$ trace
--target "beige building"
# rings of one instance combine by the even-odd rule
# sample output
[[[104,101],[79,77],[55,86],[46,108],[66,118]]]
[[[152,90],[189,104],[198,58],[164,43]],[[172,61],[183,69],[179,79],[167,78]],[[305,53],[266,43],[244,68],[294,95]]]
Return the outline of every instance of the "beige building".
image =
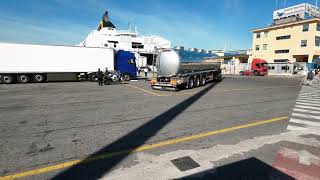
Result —
[[[252,54],[249,59],[249,63],[251,63],[253,58],[259,58],[267,60],[270,63],[286,63],[287,61],[294,62],[300,62],[311,63],[313,59],[319,57],[320,53],[320,18],[313,18],[315,19],[302,20],[281,24],[271,26],[252,30],[253,35],[252,50]]]

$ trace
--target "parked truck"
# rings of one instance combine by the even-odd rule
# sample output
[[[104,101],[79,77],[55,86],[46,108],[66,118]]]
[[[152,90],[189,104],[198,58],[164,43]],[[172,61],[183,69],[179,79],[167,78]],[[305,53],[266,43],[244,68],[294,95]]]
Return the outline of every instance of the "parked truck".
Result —
[[[99,68],[103,71],[107,68],[110,70],[119,70],[124,75],[126,79],[136,78],[136,66],[134,54],[126,51],[116,51],[111,48],[95,48],[72,46],[33,45],[27,44],[22,44],[0,43],[0,81],[5,84],[16,83],[40,82],[57,81],[77,81],[79,78],[91,80],[95,80],[95,73]]]
[[[240,75],[248,75],[263,76],[268,75],[268,62],[266,60],[262,59],[255,58],[254,60],[253,58],[251,65],[250,70],[242,71],[240,71]]]
[[[195,88],[201,86],[205,86],[208,82],[215,81],[219,82],[222,81],[222,77],[221,73],[220,64],[195,62],[197,63],[182,63],[178,53],[171,49],[168,49],[160,51],[157,62],[157,68],[158,70],[156,78],[152,78],[150,82],[152,89],[172,89],[176,91],[186,88],[188,89]]]

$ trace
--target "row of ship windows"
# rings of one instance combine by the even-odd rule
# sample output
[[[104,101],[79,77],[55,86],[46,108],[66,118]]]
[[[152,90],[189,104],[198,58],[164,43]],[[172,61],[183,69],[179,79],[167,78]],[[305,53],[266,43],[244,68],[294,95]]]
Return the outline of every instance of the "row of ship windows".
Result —
[[[111,47],[114,46],[112,47],[116,48],[118,43],[120,42],[117,41],[108,41],[108,43],[104,44],[104,47]],[[132,42],[131,45],[132,43],[132,48],[134,48],[143,49],[144,47],[144,45],[142,43],[138,42]]]
[[[309,24],[303,24],[302,27],[302,32],[306,32],[309,31]],[[257,39],[261,38],[261,33],[259,32],[260,33],[256,33],[256,37]],[[320,24],[318,23],[316,27],[316,30],[319,31],[320,31]],[[268,37],[268,31],[265,31],[264,33],[263,31],[264,37]],[[278,38],[277,36],[277,40],[281,40],[283,39],[278,39]],[[285,39],[285,36],[281,36],[279,37],[284,37]],[[290,38],[291,37],[287,38],[290,39]]]
[[[316,36],[315,37],[315,46],[320,47],[320,37]],[[307,47],[308,41],[306,40],[301,40],[300,47]],[[275,52],[276,54],[283,53],[289,53],[289,50],[276,50]],[[262,50],[267,50],[268,48],[268,44],[263,44]],[[260,50],[260,45],[256,45],[255,50],[258,51]]]

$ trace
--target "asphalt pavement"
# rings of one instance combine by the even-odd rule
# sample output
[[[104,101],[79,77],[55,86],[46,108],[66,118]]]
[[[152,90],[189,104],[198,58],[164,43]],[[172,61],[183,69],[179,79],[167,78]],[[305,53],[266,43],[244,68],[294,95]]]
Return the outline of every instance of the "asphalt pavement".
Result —
[[[252,168],[257,167],[270,171],[273,177],[291,177],[276,170],[271,166],[281,143],[288,141],[298,134],[287,129],[290,117],[301,88],[301,77],[259,77],[231,76],[226,78],[220,83],[211,83],[203,87],[175,92],[151,90],[147,81],[131,82],[127,84],[98,87],[97,83],[83,82],[0,85],[0,117],[1,121],[0,134],[0,176],[9,178],[16,177],[23,179],[96,179],[100,178],[113,179],[168,179],[205,177],[215,171],[217,167],[230,170],[233,166],[245,164]],[[191,157],[199,166],[185,171],[181,171],[171,160],[187,156]]]

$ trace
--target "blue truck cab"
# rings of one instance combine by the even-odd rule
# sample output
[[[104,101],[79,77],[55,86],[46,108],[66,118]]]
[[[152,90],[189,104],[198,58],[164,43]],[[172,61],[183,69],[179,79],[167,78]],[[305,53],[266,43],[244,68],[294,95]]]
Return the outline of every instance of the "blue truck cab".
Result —
[[[124,77],[128,80],[128,78],[131,79],[136,79],[137,77],[136,56],[135,58],[134,54],[128,51],[119,50],[116,54],[115,63],[115,70],[119,70]]]

